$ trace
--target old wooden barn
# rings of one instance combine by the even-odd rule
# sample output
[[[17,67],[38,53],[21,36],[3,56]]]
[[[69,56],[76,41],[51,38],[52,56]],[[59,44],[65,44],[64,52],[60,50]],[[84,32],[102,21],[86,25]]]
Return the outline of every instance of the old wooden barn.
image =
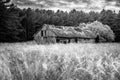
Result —
[[[47,44],[52,43],[74,43],[89,42],[95,42],[95,39],[96,37],[91,31],[87,30],[82,30],[78,27],[64,26],[57,26],[45,24],[41,27],[43,28],[37,32],[34,36],[35,41],[39,44],[45,44],[49,43]]]

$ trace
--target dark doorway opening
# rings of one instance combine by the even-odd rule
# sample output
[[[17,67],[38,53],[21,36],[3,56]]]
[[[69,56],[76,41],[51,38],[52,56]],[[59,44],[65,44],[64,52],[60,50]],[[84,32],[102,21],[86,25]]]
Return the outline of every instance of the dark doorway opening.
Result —
[[[97,35],[96,39],[95,37],[95,42],[98,43],[99,43],[99,35]]]

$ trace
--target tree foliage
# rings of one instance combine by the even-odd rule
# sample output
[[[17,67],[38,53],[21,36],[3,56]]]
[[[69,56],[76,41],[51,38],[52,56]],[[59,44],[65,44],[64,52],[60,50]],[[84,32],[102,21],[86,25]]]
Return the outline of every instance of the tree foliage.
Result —
[[[6,5],[5,4],[10,2],[10,0],[0,0],[0,42],[7,41],[25,41],[32,40],[33,38],[34,33],[41,29],[43,24],[51,24],[57,26],[77,26],[84,27],[85,24],[90,23],[92,23],[88,25],[95,25],[95,24],[90,22],[98,21],[102,23],[98,25],[96,25],[100,27],[97,27],[98,29],[103,28],[103,30],[108,30],[105,27],[110,27],[110,32],[108,33],[102,33],[107,35],[109,34],[106,39],[112,39],[106,41],[111,41],[114,40],[110,37],[113,37],[113,33],[115,33],[115,41],[120,41],[120,12],[118,13],[113,12],[115,11],[107,10],[102,10],[100,13],[92,11],[88,13],[86,13],[82,11],[78,11],[74,9],[69,12],[66,12],[59,10],[56,12],[55,12],[51,10],[47,10],[41,9],[43,10],[37,9],[34,10],[30,8],[26,9],[21,9],[16,6],[12,5],[14,4]],[[86,23],[84,24],[79,24],[81,23]],[[104,28],[102,24],[104,24]]]
[[[114,41],[115,37],[114,33],[108,25],[103,25],[101,22],[95,21],[94,22],[86,25],[87,26],[83,28],[86,29],[88,29],[94,33],[95,35],[100,37],[100,41],[108,41],[106,42]]]
[[[13,4],[8,4],[10,5],[6,4],[10,2],[10,0],[0,0],[0,41],[5,42],[3,41],[8,41],[6,42],[11,41],[9,42],[14,41],[19,41],[20,39],[19,35],[20,31],[19,30],[21,26],[21,24],[19,22],[19,18],[16,13],[13,12],[16,10],[12,10],[16,8],[15,7]]]

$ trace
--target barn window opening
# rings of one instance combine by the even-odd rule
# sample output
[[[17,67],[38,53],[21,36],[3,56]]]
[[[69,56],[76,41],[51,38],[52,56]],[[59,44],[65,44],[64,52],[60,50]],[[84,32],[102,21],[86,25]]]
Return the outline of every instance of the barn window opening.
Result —
[[[41,36],[43,36],[43,31],[41,31]]]

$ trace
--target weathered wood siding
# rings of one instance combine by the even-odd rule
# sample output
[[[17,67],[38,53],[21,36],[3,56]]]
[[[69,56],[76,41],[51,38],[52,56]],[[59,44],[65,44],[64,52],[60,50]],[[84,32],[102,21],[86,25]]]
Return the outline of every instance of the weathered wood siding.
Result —
[[[50,30],[46,30],[46,37],[56,37],[55,33]]]
[[[34,38],[36,39],[35,40],[37,44],[44,44],[43,41],[44,41],[43,37],[38,36]]]

